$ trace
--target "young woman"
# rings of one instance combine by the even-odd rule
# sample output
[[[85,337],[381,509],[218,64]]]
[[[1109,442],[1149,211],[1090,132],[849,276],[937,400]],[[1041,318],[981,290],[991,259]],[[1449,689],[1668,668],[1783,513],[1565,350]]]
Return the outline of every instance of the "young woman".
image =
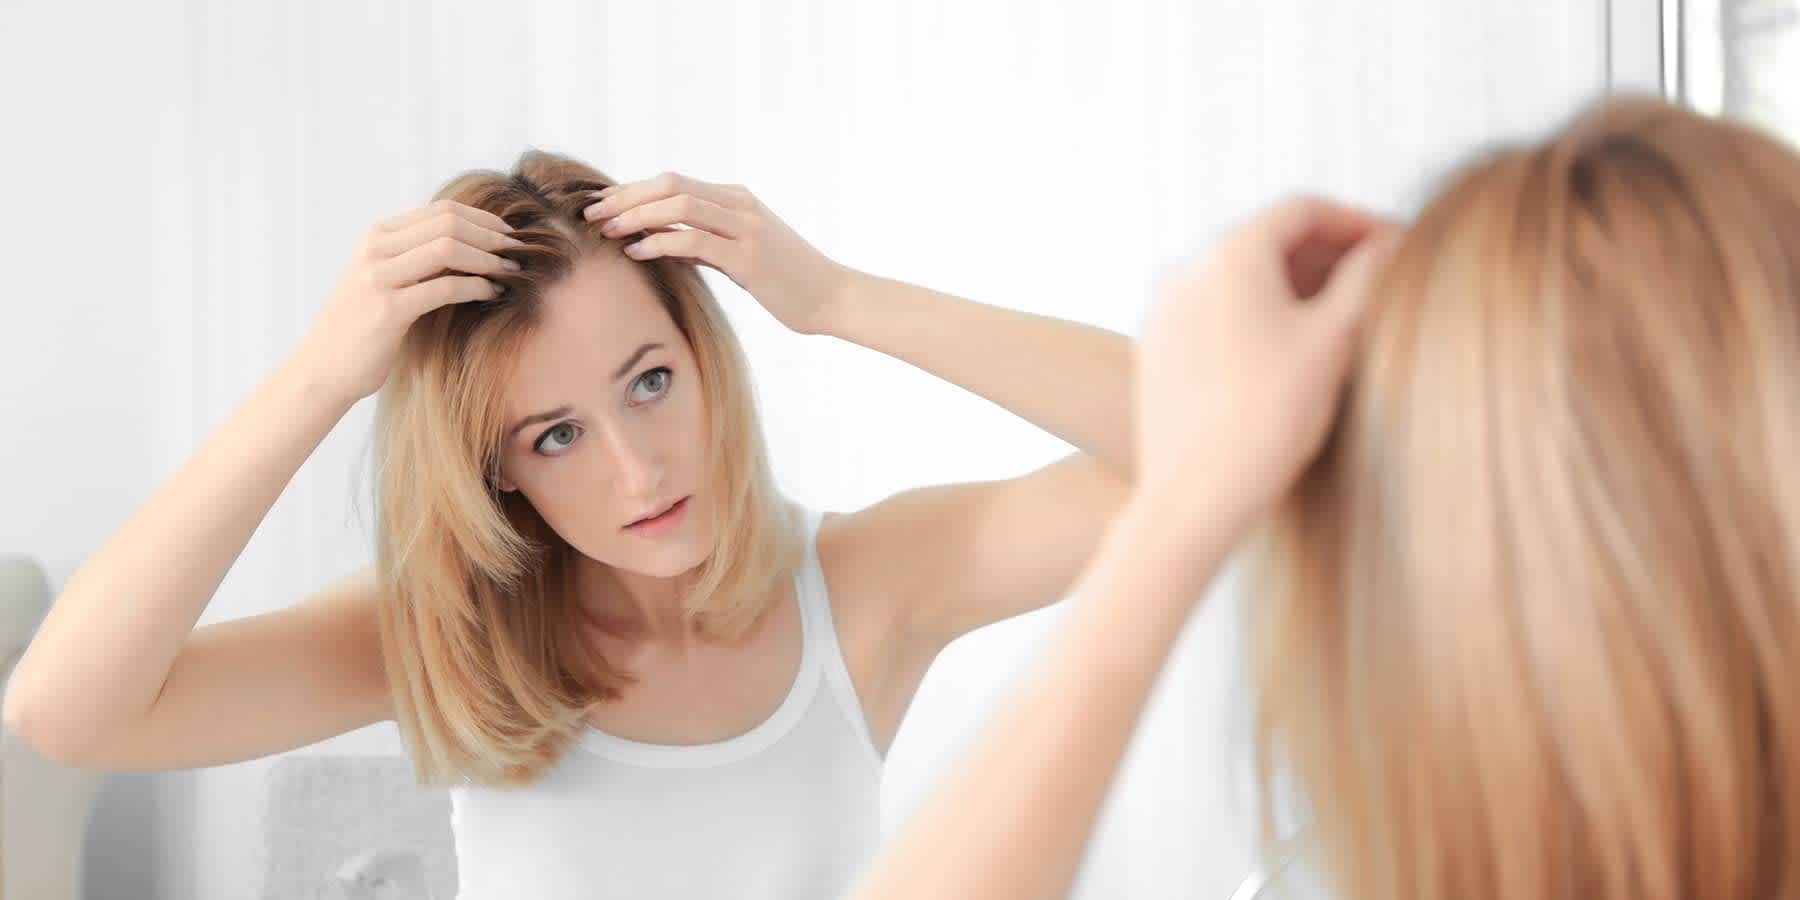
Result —
[[[947,642],[979,626],[1048,604],[1062,595],[1128,491],[1131,342],[1103,330],[1010,312],[853,271],[820,255],[745,190],[672,175],[620,186],[577,161],[533,150],[511,172],[473,171],[449,182],[431,205],[376,224],[364,237],[339,288],[296,350],[148,503],[70,579],[18,667],[6,695],[7,725],[52,758],[116,771],[213,765],[276,753],[384,719],[396,720],[422,780],[451,785],[461,898],[837,898],[876,846],[880,761],[928,665]],[[918,488],[844,515],[794,507],[772,485],[739,347],[694,264],[723,270],[792,330],[858,342],[974,391],[1069,441],[1081,452],[1016,479]],[[378,391],[376,561],[289,608],[194,629],[206,602],[294,471],[353,403]]]
[[[1276,782],[1298,789],[1310,811],[1314,863],[1336,896],[1353,900],[1424,898],[1800,898],[1800,483],[1791,472],[1800,441],[1800,156],[1767,135],[1653,101],[1621,98],[1596,106],[1542,145],[1506,149],[1467,168],[1403,231],[1316,199],[1283,203],[1246,225],[1162,292],[1139,345],[1139,468],[1136,489],[1079,582],[1050,645],[1010,704],[877,859],[851,898],[1015,899],[1064,897],[1128,737],[1181,624],[1232,547],[1250,537],[1262,586],[1249,600],[1265,822]]]

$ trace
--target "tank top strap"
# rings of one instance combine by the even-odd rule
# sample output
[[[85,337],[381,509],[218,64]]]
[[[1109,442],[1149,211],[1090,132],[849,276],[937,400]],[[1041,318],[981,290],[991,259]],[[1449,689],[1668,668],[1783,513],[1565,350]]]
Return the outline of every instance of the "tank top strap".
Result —
[[[807,633],[817,637],[817,659],[825,672],[826,680],[852,730],[879,764],[883,757],[875,746],[864,709],[856,690],[841,645],[818,551],[818,533],[826,511],[808,506],[804,511],[805,533],[805,552],[797,587],[803,612],[808,618]]]

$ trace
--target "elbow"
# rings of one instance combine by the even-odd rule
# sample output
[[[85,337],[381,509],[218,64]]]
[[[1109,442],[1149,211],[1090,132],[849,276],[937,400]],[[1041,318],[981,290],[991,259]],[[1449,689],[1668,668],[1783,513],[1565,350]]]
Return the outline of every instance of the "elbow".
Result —
[[[68,767],[86,768],[90,765],[83,752],[84,741],[69,733],[69,729],[56,727],[45,698],[38,692],[31,691],[15,677],[8,686],[3,701],[3,710],[0,714],[6,731],[17,741],[51,762]]]
[[[15,677],[9,680],[3,698],[0,702],[0,718],[3,722],[6,733],[36,749],[37,744],[35,719],[39,717],[32,710],[24,694],[19,679]]]

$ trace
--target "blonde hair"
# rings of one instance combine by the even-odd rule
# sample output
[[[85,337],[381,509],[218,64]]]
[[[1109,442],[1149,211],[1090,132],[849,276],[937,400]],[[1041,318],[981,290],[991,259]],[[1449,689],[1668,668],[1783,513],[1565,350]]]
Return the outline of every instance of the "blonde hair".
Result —
[[[1501,149],[1465,169],[1424,210],[1379,281],[1343,412],[1321,456],[1253,538],[1250,615],[1260,793],[1266,824],[1283,775],[1291,775],[1311,812],[1326,871],[1347,899],[1800,897],[1800,478],[1800,215],[1800,157],[1767,135],[1644,98],[1596,103],[1541,145]]]
[[[499,214],[527,246],[500,252],[522,264],[522,271],[491,276],[506,289],[497,300],[447,305],[414,322],[378,400],[375,434],[380,634],[396,717],[421,783],[523,784],[536,779],[577,737],[590,713],[632,680],[580,639],[578,600],[570,590],[572,547],[552,530],[521,493],[497,490],[507,378],[523,340],[542,321],[544,293],[588,253],[618,252],[580,212],[611,179],[576,160],[530,149],[508,173],[476,169],[452,179],[435,195]],[[694,352],[706,401],[710,443],[707,459],[718,545],[700,566],[684,605],[703,635],[723,641],[740,637],[756,622],[800,560],[797,509],[779,496],[768,465],[743,354],[719,306],[690,263],[659,258],[641,264],[663,306]]]

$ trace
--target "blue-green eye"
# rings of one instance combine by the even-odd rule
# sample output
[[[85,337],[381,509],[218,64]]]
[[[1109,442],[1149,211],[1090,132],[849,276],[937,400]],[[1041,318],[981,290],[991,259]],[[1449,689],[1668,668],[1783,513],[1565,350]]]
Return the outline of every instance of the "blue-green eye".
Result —
[[[633,383],[630,393],[631,398],[634,402],[641,403],[652,401],[666,392],[672,379],[672,372],[667,366],[652,369],[644,373]]]
[[[544,454],[547,448],[546,442],[554,435],[567,432],[569,437],[559,442],[553,451],[545,455],[555,455],[572,443],[578,430],[574,423],[564,422],[556,425],[545,431],[534,445],[534,450]]]

